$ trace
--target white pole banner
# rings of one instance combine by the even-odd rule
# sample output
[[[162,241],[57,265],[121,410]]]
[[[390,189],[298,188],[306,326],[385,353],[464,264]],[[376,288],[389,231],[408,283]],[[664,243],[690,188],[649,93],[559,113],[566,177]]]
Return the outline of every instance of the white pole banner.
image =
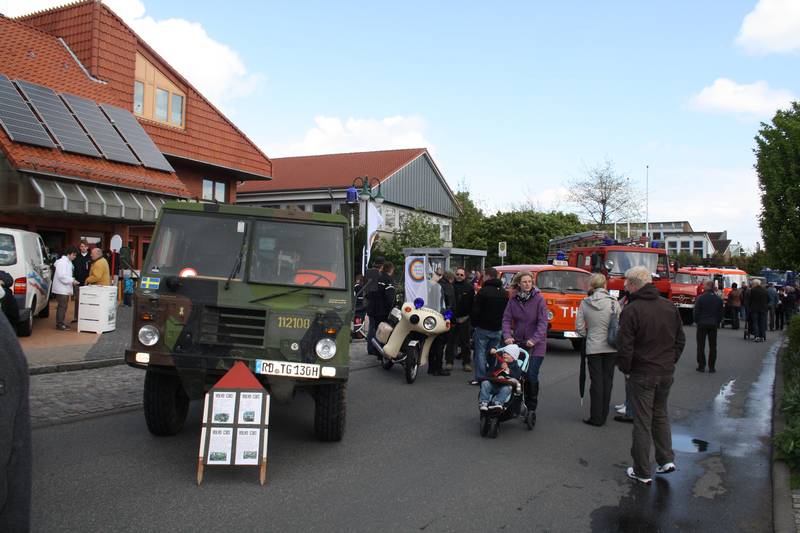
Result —
[[[405,289],[405,301],[412,302],[418,297],[423,299],[427,305],[428,301],[427,280],[425,258],[424,256],[410,256],[405,259],[404,277]]]
[[[366,266],[369,266],[369,259],[371,254],[371,250],[375,240],[377,237],[377,232],[383,223],[383,219],[380,213],[373,203],[368,202],[368,222],[366,230],[366,242],[364,258]]]

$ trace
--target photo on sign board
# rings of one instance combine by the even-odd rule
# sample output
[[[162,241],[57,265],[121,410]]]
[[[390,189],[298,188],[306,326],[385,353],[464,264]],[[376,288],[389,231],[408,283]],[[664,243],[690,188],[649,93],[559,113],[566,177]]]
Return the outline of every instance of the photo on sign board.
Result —
[[[261,421],[263,393],[259,392],[240,392],[239,407],[238,424],[259,424]]]
[[[231,456],[233,428],[215,428],[211,427],[210,433],[207,464],[231,464]]]
[[[237,439],[235,465],[258,465],[259,439],[260,429],[240,428],[237,431]]]
[[[212,423],[232,423],[234,416],[236,393],[228,391],[216,391],[213,393],[212,404]]]

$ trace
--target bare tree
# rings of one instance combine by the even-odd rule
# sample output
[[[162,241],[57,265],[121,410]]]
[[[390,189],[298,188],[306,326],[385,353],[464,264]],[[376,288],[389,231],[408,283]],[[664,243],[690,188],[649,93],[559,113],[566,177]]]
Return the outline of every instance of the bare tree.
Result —
[[[617,172],[611,160],[607,160],[600,164],[587,168],[584,177],[577,179],[569,180],[568,187],[567,201],[578,208],[579,214],[588,223],[603,225],[623,221],[635,220],[641,217],[641,207],[642,197],[638,190],[632,185],[628,176]]]

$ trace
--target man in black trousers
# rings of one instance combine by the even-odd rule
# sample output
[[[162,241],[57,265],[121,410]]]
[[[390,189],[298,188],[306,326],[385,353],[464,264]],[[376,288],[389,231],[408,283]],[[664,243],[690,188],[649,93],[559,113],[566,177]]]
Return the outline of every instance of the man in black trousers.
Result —
[[[697,372],[704,372],[706,367],[705,346],[705,341],[708,337],[709,350],[708,367],[710,373],[714,373],[717,354],[717,331],[723,316],[723,300],[715,293],[714,281],[707,281],[704,285],[704,293],[696,300],[694,310],[694,318],[697,330],[696,334],[697,350]]]

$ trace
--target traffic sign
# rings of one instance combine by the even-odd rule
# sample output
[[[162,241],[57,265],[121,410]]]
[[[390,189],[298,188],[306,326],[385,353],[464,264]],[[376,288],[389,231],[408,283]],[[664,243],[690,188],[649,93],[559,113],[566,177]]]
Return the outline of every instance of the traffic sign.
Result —
[[[503,258],[507,256],[507,242],[505,241],[500,241],[498,244],[498,255]]]

